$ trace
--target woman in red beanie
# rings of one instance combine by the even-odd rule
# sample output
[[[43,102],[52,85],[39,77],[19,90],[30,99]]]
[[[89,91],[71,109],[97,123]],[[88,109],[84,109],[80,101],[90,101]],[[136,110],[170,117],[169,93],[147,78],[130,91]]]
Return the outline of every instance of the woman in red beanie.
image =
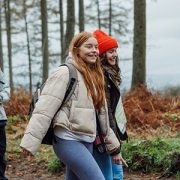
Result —
[[[108,106],[108,110],[109,120],[110,126],[113,130],[120,142],[123,140],[127,139],[126,126],[126,117],[124,111],[120,94],[120,91],[119,86],[121,82],[120,71],[120,69],[118,65],[118,56],[117,52],[118,44],[116,40],[113,37],[109,36],[104,32],[100,30],[95,30],[94,34],[98,42],[98,45],[100,57],[102,64],[102,68],[104,73],[105,79],[105,83],[106,97]],[[104,154],[99,153],[96,149],[95,147],[94,150],[94,156],[104,175],[106,180],[122,180],[123,178],[123,172],[122,163],[116,161],[116,157],[121,155],[119,154],[111,157],[111,156],[106,153]]]

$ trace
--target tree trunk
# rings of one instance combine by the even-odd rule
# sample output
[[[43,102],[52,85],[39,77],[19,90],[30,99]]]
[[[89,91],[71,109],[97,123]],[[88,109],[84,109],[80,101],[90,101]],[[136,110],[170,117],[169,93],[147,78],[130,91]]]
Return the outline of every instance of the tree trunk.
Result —
[[[48,77],[49,64],[49,60],[48,43],[48,33],[47,16],[47,4],[46,0],[41,0],[41,14],[42,30],[42,49],[43,65],[43,73],[42,82],[45,82]]]
[[[70,50],[68,48],[71,41],[74,35],[75,27],[75,6],[74,1],[70,0],[67,0],[67,20],[66,29],[65,44],[65,56],[63,59],[63,63],[65,60],[65,58],[68,54],[68,50]]]
[[[32,67],[31,63],[32,64],[31,56],[30,47],[29,35],[28,30],[28,26],[26,14],[26,0],[23,0],[24,12],[25,29],[27,42],[27,47],[28,57],[29,71],[29,91],[31,96],[32,94],[32,68],[30,67]]]
[[[101,29],[101,25],[100,12],[99,4],[99,0],[96,1],[97,6],[97,10],[98,20],[98,28]]]
[[[1,22],[2,22],[1,16],[1,12],[2,2],[0,2],[0,67],[2,71],[4,71],[4,67],[3,54],[3,49],[2,36],[2,26]]]
[[[112,4],[111,0],[109,0],[109,35],[111,35],[111,34],[112,24],[111,26],[112,22]]]
[[[65,56],[64,53],[64,28],[63,13],[63,0],[59,0],[59,5],[60,19],[60,38],[61,52],[61,64],[64,56]]]
[[[5,14],[6,24],[7,34],[7,38],[8,54],[9,70],[9,81],[11,92],[12,95],[14,91],[13,76],[12,60],[12,50],[11,35],[11,20],[10,5],[10,0],[4,0]]]
[[[131,89],[140,84],[141,84],[145,85],[146,81],[146,1],[144,0],[134,0],[134,36],[133,55],[133,65],[132,80]]]
[[[84,25],[85,27],[84,18],[84,0],[79,0],[79,32],[84,31]]]

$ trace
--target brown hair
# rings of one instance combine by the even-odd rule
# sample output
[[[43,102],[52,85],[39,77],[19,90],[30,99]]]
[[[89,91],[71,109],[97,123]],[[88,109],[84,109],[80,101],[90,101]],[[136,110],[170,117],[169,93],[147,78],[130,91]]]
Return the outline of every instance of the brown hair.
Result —
[[[75,62],[78,67],[78,69],[82,74],[84,78],[85,83],[88,93],[89,96],[90,94],[93,100],[94,107],[99,110],[105,103],[105,99],[104,82],[104,78],[99,57],[97,57],[97,59],[95,63],[93,64],[89,64],[82,59],[79,55],[79,47],[90,38],[95,36],[93,34],[86,32],[82,32],[74,36],[74,37],[71,42],[69,50],[72,55]]]

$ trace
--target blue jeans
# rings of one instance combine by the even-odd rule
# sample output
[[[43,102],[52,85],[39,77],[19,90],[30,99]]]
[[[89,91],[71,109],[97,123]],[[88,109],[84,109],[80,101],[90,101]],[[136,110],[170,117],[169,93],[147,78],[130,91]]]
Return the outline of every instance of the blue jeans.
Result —
[[[71,140],[66,140],[55,137],[55,141],[53,145],[54,150],[59,159],[65,164],[66,164],[66,174],[65,176],[66,180],[105,180],[103,175],[97,163],[94,159],[92,155],[93,147],[93,143],[89,143]]]
[[[113,178],[113,180],[123,180],[123,168],[122,163],[120,164],[116,164],[112,163]]]
[[[93,155],[101,170],[106,180],[123,180],[123,171],[122,164],[116,164],[112,163],[112,157],[109,155],[105,153],[106,154],[102,154],[98,152],[97,151],[94,147],[93,154]]]

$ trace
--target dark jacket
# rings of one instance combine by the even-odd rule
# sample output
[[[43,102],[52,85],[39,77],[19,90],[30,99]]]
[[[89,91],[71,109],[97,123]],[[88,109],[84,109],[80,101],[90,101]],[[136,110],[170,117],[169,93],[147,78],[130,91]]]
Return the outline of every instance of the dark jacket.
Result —
[[[118,86],[117,87],[116,82],[114,82],[108,73],[108,72],[105,71],[104,76],[105,74],[105,83],[106,87],[105,88],[106,92],[106,96],[108,107],[108,111],[110,126],[113,130],[119,140],[119,141],[128,139],[127,138],[127,134],[125,131],[124,135],[120,130],[117,123],[115,114],[118,103],[120,99],[120,90]]]

